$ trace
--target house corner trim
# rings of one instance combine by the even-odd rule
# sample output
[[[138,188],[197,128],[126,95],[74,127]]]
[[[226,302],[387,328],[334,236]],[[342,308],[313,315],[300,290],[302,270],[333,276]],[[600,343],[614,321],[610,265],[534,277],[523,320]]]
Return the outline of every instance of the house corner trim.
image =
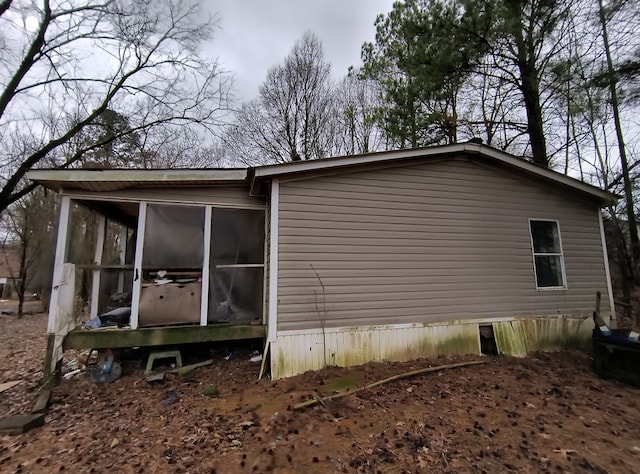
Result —
[[[609,301],[611,317],[614,319],[616,318],[615,311],[615,305],[613,291],[612,287],[611,276],[608,258],[608,253],[602,213],[599,208],[597,211],[601,239],[606,280],[607,285],[607,289],[609,296]]]
[[[277,178],[272,180],[270,198],[270,236],[269,247],[270,257],[269,264],[268,313],[268,342],[275,342],[277,338],[277,323],[278,301],[278,264],[279,260],[278,253],[278,231],[279,211],[279,181]]]

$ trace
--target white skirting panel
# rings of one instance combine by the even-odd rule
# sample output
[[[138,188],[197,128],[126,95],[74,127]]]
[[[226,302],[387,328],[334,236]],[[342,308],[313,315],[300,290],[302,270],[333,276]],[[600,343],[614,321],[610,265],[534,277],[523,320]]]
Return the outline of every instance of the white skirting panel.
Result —
[[[340,366],[352,366],[374,361],[404,361],[426,357],[473,354],[480,354],[479,326],[493,326],[498,353],[513,356],[523,356],[534,351],[549,351],[565,349],[583,349],[587,347],[593,325],[591,318],[582,316],[555,315],[551,316],[506,318],[450,322],[439,324],[415,324],[351,327],[278,332],[276,341],[271,343],[271,374],[274,379],[296,375],[309,370],[317,370],[329,365]]]
[[[566,315],[560,315],[556,317],[531,318],[499,322],[493,322],[494,334],[498,350],[502,354],[521,357],[536,351],[555,351],[565,349],[584,349],[591,336],[594,325],[592,318],[588,317],[577,317]]]
[[[271,343],[271,373],[273,379],[292,376],[310,370],[317,370],[327,365],[350,366],[375,361],[403,361],[440,355],[480,354],[478,324],[434,325],[406,324],[404,325],[374,326],[323,329],[313,329],[301,331],[282,331],[277,333],[277,340]]]

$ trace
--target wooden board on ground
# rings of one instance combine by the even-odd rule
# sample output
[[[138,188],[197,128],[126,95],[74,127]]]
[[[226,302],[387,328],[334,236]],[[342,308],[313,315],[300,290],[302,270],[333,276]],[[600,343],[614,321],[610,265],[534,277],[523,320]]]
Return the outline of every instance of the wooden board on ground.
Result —
[[[17,381],[13,381],[2,383],[0,383],[0,393],[1,393],[17,385],[22,381],[18,380]]]
[[[37,427],[44,425],[44,414],[30,414],[26,415],[14,415],[4,419],[0,420],[0,434],[4,434],[13,435],[25,433],[31,429]]]
[[[43,389],[40,393],[37,399],[31,412],[32,414],[41,413],[45,411],[49,405],[51,397],[52,391],[49,389]]]
[[[149,383],[160,382],[164,380],[165,378],[166,372],[157,372],[149,374],[146,378],[147,382]]]

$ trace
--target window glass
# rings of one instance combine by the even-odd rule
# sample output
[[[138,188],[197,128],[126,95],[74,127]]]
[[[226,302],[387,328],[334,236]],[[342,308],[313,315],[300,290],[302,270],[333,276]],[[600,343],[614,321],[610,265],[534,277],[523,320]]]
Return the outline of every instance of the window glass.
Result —
[[[533,240],[534,252],[537,253],[560,253],[560,246],[558,228],[557,223],[552,221],[531,221],[531,232]]]
[[[557,222],[553,221],[530,220],[530,228],[533,251],[536,282],[538,288],[563,288],[565,285],[563,267],[564,266],[559,227]]]
[[[554,287],[563,286],[562,269],[560,256],[536,256],[535,259],[536,273],[537,283],[538,287]]]

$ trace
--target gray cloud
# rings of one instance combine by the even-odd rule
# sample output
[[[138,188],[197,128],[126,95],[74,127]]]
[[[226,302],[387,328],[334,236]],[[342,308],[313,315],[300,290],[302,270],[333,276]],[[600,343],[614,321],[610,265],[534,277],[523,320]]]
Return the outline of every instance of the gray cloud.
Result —
[[[244,101],[255,97],[259,86],[263,81],[269,68],[282,62],[297,40],[307,31],[311,31],[317,35],[324,45],[326,58],[331,64],[334,77],[338,78],[345,75],[349,65],[360,65],[360,49],[363,42],[373,40],[375,33],[374,22],[377,14],[389,12],[394,0],[317,0],[313,1],[289,0],[203,0],[208,11],[218,15],[220,29],[216,31],[213,39],[205,53],[219,59],[223,68],[235,75],[234,89],[237,99]]]

